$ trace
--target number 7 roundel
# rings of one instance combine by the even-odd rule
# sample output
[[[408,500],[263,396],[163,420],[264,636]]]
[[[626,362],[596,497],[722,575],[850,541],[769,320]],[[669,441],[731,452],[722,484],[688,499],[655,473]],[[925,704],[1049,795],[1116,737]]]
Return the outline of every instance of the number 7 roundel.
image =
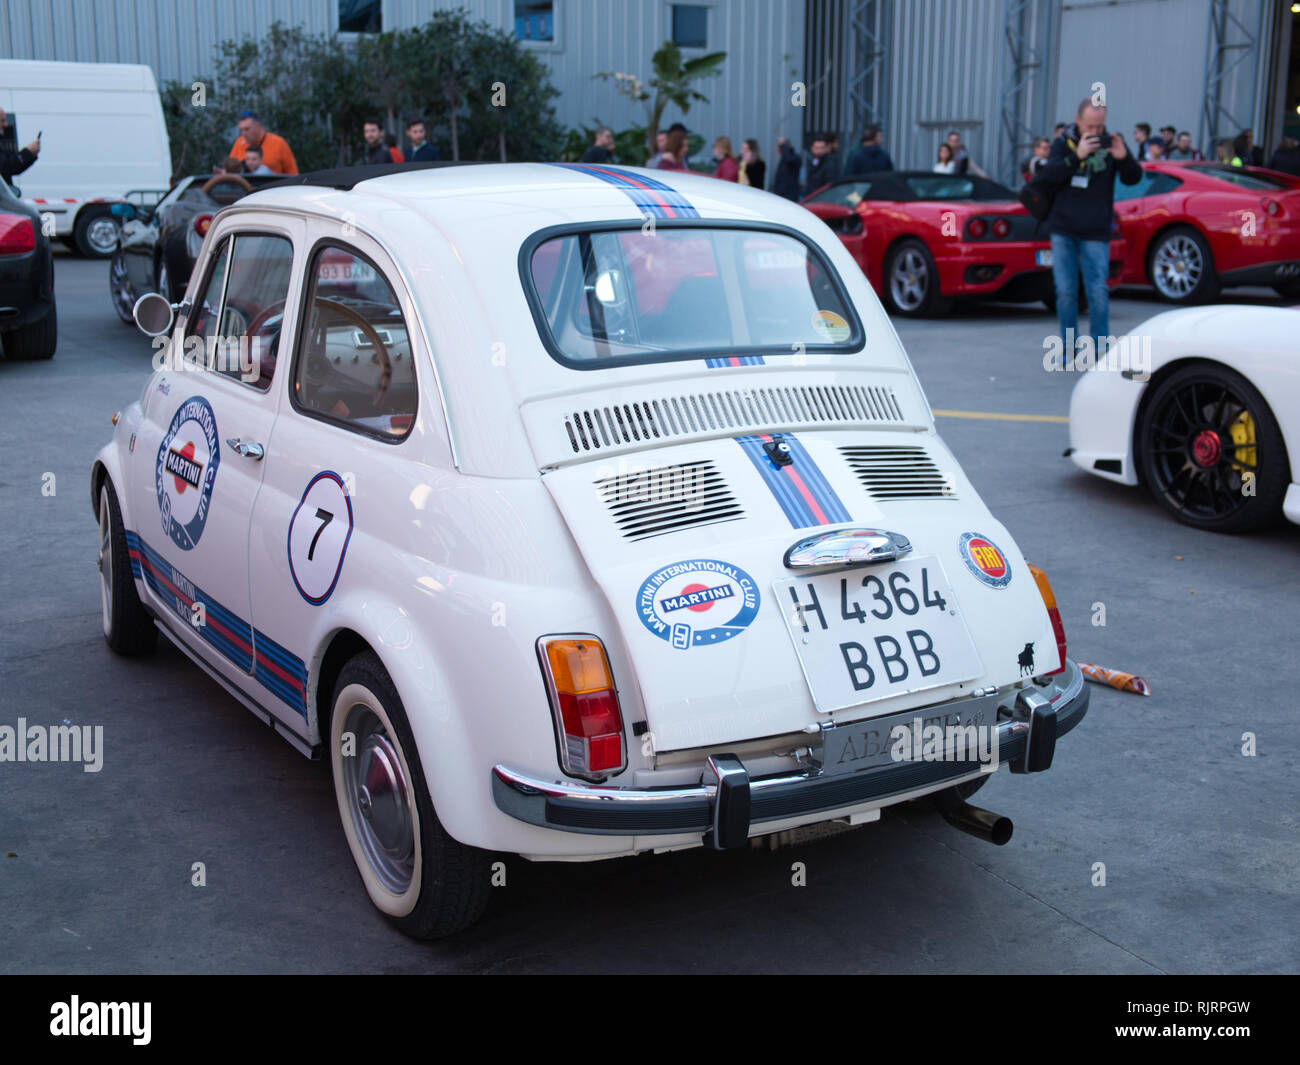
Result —
[[[353,512],[347,488],[341,476],[332,471],[322,471],[309,482],[291,519],[287,540],[288,556],[291,574],[298,591],[306,601],[314,605],[321,605],[329,598],[337,584],[353,528]]]

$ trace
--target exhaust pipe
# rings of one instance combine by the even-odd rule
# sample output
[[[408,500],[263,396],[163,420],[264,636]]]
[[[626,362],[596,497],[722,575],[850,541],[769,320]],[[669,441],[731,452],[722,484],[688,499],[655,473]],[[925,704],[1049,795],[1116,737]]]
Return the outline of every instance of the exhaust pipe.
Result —
[[[993,844],[999,846],[1005,845],[1012,837],[1014,825],[1010,819],[985,809],[969,804],[961,797],[956,788],[950,788],[936,793],[932,797],[937,808],[944,818],[954,827]]]

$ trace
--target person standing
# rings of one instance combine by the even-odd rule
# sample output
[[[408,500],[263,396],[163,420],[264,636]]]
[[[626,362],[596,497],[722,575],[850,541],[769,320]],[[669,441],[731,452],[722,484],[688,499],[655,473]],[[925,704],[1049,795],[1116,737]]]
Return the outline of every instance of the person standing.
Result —
[[[894,169],[891,157],[883,147],[883,133],[878,125],[869,125],[864,128],[860,147],[848,157],[845,176],[853,176],[881,171],[890,171]]]
[[[715,139],[713,146],[713,154],[717,162],[713,172],[713,176],[722,180],[738,182],[740,169],[737,161],[734,157],[730,139],[724,135]]]
[[[936,173],[954,175],[956,165],[951,148],[945,140],[938,145],[937,160],[932,169]]]
[[[778,158],[771,192],[793,201],[799,200],[800,178],[802,160],[799,154],[785,137],[780,137],[777,142]]]
[[[665,149],[661,154],[657,165],[658,169],[683,171],[688,169],[684,162],[687,146],[687,135],[684,129],[673,129],[667,134]]]
[[[1033,155],[1027,160],[1022,172],[1022,176],[1026,182],[1031,181],[1035,174],[1049,160],[1051,141],[1045,137],[1037,137],[1033,143]]]
[[[439,154],[437,150],[427,139],[427,126],[425,120],[419,116],[407,122],[407,138],[411,145],[409,161],[414,162],[430,162],[439,160]]]
[[[1167,158],[1173,160],[1201,161],[1204,157],[1200,151],[1191,146],[1191,134],[1187,131],[1180,131],[1177,136],[1175,146],[1168,151]]]
[[[947,134],[946,141],[951,149],[955,166],[954,173],[964,175],[968,173],[970,166],[970,156],[962,141],[960,132],[952,130]]]
[[[227,155],[243,160],[249,146],[258,146],[262,149],[263,161],[275,174],[296,175],[299,171],[289,144],[284,138],[267,130],[255,112],[248,110],[241,113],[238,124],[239,134]]]
[[[668,134],[666,130],[659,130],[656,134],[656,144],[655,151],[646,162],[645,167],[653,169],[658,168],[666,148]]]
[[[26,171],[36,160],[41,149],[39,137],[17,152],[0,151],[0,177],[7,182],[13,177]],[[0,133],[8,127],[7,113],[0,107]]]
[[[596,130],[592,144],[584,151],[579,161],[583,163],[596,164],[607,164],[615,162],[614,151],[615,142],[613,131],[607,127],[601,127]]]
[[[1269,161],[1268,168],[1277,171],[1300,177],[1300,145],[1294,137],[1283,137],[1277,149]]]
[[[245,157],[242,164],[242,172],[249,175],[270,175],[274,173],[264,162],[260,146],[250,146],[246,150]]]
[[[1135,156],[1138,162],[1146,160],[1146,143],[1151,134],[1151,127],[1149,123],[1144,122],[1136,123],[1133,133],[1135,144]]]
[[[385,142],[381,124],[377,118],[369,118],[363,124],[363,137],[366,147],[361,159],[357,165],[366,165],[389,164],[394,161]]]
[[[1109,332],[1109,245],[1113,221],[1114,184],[1117,176],[1125,185],[1139,184],[1144,173],[1117,132],[1104,141],[1106,109],[1085,98],[1078,107],[1075,124],[1052,144],[1047,163],[1040,170],[1041,179],[1058,188],[1047,221],[1051,243],[1056,304],[1063,345],[1063,367],[1072,362],[1078,326],[1078,291],[1080,274],[1088,302],[1089,324],[1095,358],[1106,354],[1102,347]]]
[[[809,156],[805,171],[806,177],[803,191],[805,195],[810,194],[836,180],[837,176],[831,150],[831,139],[823,134],[815,137],[810,145]]]
[[[766,162],[761,158],[759,144],[756,139],[751,138],[743,141],[738,180],[740,184],[749,186],[761,190],[765,189]]]

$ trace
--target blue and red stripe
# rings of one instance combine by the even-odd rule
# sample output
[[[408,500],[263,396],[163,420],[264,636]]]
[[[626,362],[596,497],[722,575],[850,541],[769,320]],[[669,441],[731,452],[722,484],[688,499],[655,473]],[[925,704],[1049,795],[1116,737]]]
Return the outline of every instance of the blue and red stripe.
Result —
[[[202,603],[204,624],[194,627],[202,639],[243,672],[252,674],[260,684],[306,719],[307,670],[303,661],[209,595],[196,584],[177,570],[158,552],[132,531],[125,531],[133,575],[142,577],[162,600],[169,603],[184,623],[192,624],[193,604]],[[181,587],[176,580],[183,581],[189,590]]]
[[[765,359],[761,356],[729,356],[731,357],[711,358],[705,360],[707,368],[733,367],[756,365],[765,365]]]
[[[619,189],[624,193],[643,214],[665,219],[686,218],[700,218],[699,212],[684,195],[662,181],[642,174],[634,174],[615,167],[593,164],[557,163],[551,164],[576,172],[587,174]]]
[[[788,445],[793,463],[778,467],[767,454],[763,446],[774,438],[770,433],[735,438],[762,478],[794,528],[814,527],[849,522],[852,518],[820,469],[799,440],[791,434],[782,434],[782,440]]]

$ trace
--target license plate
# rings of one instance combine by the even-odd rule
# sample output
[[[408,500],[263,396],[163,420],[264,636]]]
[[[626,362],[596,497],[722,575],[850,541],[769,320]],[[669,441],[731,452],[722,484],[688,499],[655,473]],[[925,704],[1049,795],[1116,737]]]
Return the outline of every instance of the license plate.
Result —
[[[939,708],[905,711],[842,725],[823,731],[822,771],[826,775],[836,775],[877,768],[915,758],[915,748],[907,742],[910,736],[918,743],[926,730],[935,725],[944,730],[944,755],[954,761],[960,752],[964,761],[978,761],[980,731],[997,729],[998,699],[997,695],[978,699],[967,699]],[[968,745],[963,737],[962,750],[958,752],[951,736],[957,729],[976,729],[968,736],[975,742]],[[991,753],[997,737],[994,730],[984,740]],[[988,762],[996,768],[996,758]]]
[[[1053,260],[1052,251],[1049,249],[1045,250],[1036,250],[1035,255],[1037,265],[1043,267],[1053,267]]]
[[[317,271],[317,281],[336,282],[372,282],[375,278],[375,273],[373,268],[367,264],[352,261],[344,263],[321,262],[318,266]]]
[[[774,581],[773,588],[816,707],[823,713],[973,679],[983,674],[983,666],[938,558],[931,556],[880,566]]]

